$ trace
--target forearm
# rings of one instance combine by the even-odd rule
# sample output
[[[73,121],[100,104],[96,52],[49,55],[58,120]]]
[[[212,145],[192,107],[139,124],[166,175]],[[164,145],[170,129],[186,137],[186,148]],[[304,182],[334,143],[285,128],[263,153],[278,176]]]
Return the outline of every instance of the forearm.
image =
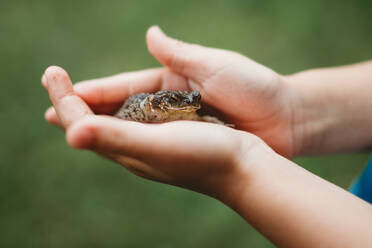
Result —
[[[293,131],[296,138],[296,143],[298,150],[297,155],[314,154],[321,154],[348,151],[354,151],[364,149],[372,145],[372,62],[367,62],[354,65],[325,69],[318,69],[306,71],[284,77],[293,91],[294,105],[294,110]]]
[[[252,162],[250,158],[243,158],[239,168],[243,168],[235,179],[231,187],[226,191],[221,200],[234,209],[252,225],[275,244],[282,247],[368,247],[372,242],[372,233],[370,229],[372,221],[372,209],[370,205],[340,188],[314,175],[286,159],[268,150],[263,149],[255,151],[264,160]]]

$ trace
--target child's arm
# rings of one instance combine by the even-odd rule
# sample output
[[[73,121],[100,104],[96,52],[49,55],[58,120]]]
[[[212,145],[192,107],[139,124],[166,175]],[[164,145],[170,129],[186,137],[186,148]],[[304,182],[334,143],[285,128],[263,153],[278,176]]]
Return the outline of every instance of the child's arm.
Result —
[[[323,247],[370,247],[372,243],[372,206],[337,186],[307,171],[290,161],[266,149],[256,149],[254,158],[251,152],[241,158],[242,171],[237,181],[223,194],[222,201],[234,209],[253,226],[279,247],[300,247],[304,248]]]
[[[59,67],[51,67],[46,72],[43,79],[62,126],[67,129],[67,140],[72,147],[93,150],[118,162],[134,173],[146,178],[198,191],[216,198],[232,208],[274,243],[281,247],[368,247],[372,242],[372,235],[370,228],[372,221],[372,209],[370,205],[338,187],[312,174],[277,154],[256,136],[220,125],[205,123],[181,121],[156,125],[143,124],[118,120],[111,117],[95,116],[87,104],[74,92],[68,75]]]
[[[372,62],[366,62],[348,66],[330,68],[309,70],[284,77],[284,80],[293,92],[294,110],[293,124],[295,141],[298,150],[296,155],[313,154],[324,154],[338,152],[347,152],[360,150],[368,148],[372,145]]]

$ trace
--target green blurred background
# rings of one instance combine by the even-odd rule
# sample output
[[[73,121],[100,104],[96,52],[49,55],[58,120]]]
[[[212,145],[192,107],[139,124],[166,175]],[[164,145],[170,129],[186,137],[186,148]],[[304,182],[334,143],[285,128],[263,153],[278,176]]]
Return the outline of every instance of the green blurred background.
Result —
[[[147,51],[144,38],[147,28],[154,24],[159,25],[170,35],[186,41],[237,51],[283,74],[292,73],[309,68],[347,64],[372,58],[372,1],[267,1],[251,0],[177,1],[173,0],[149,1],[83,1],[1,0],[0,5],[0,111],[1,115],[0,184],[0,247],[274,247],[231,210],[214,200],[198,194],[173,187],[147,181],[134,176],[115,164],[88,152],[75,151],[67,147],[62,131],[43,122],[43,114],[49,103],[47,95],[40,84],[40,78],[47,65],[55,64],[66,68],[74,81],[105,76],[121,72],[159,66]],[[342,187],[346,188],[362,169],[368,158],[368,153],[295,159],[300,165]]]

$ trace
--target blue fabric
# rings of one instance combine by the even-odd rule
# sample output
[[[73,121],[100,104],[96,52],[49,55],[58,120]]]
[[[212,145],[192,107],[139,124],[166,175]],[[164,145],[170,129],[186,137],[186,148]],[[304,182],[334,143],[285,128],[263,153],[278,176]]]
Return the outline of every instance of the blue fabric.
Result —
[[[367,167],[362,174],[353,184],[350,189],[350,192],[370,203],[372,203],[372,158],[368,163]]]

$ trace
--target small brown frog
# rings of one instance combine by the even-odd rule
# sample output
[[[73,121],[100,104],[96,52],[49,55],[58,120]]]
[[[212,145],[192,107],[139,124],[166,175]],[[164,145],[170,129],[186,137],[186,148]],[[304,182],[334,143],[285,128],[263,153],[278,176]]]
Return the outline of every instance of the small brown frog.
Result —
[[[196,111],[201,108],[201,96],[199,92],[195,91],[172,91],[162,90],[153,94],[147,93],[142,93],[129,97],[123,105],[117,112],[115,116],[121,119],[128,120],[150,123],[157,123],[180,120],[205,121],[220,124],[224,124],[223,122],[214,117],[206,115],[201,117]]]

